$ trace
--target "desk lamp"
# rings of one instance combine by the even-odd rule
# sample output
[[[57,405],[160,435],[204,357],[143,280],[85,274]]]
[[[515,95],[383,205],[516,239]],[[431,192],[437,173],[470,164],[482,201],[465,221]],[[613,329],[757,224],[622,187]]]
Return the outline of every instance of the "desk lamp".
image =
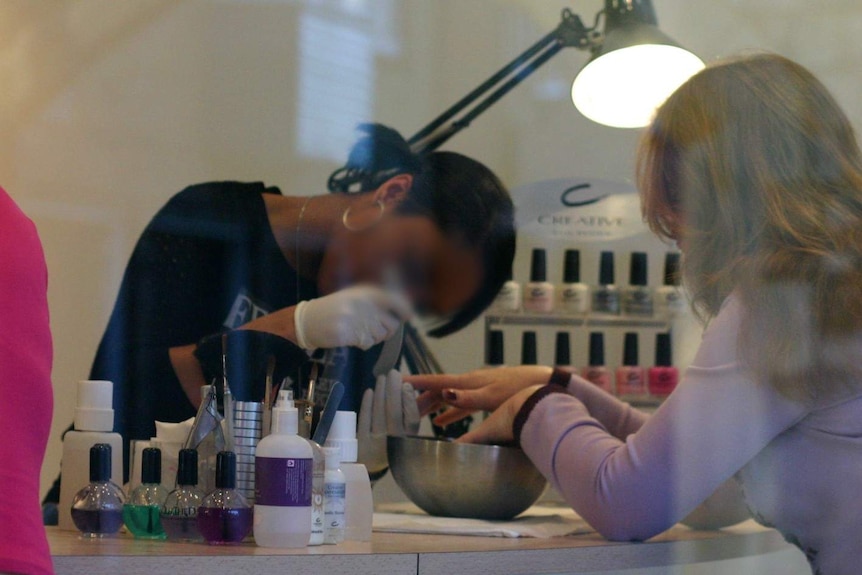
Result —
[[[469,126],[472,121],[564,48],[573,47],[591,52],[591,57],[575,78],[572,88],[572,99],[579,111],[589,119],[612,127],[629,128],[645,126],[650,120],[655,109],[681,84],[705,65],[698,57],[680,46],[657,28],[657,22],[651,0],[605,0],[603,9],[597,13],[592,27],[585,26],[579,16],[566,9],[562,11],[559,25],[407,140],[416,153],[425,153],[435,150],[455,134]],[[378,178],[346,165],[332,174],[327,187],[334,192],[353,192],[375,188]],[[604,30],[598,30],[603,20]]]

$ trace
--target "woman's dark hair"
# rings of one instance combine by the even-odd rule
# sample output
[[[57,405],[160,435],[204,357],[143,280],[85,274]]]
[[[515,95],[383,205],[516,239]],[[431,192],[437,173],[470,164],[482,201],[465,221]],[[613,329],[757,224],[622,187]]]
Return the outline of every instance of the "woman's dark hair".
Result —
[[[413,175],[413,184],[406,198],[397,208],[397,214],[430,217],[445,235],[456,237],[467,246],[479,250],[483,268],[483,280],[477,293],[445,323],[429,331],[429,336],[440,337],[456,332],[476,319],[493,301],[503,284],[512,278],[512,264],[515,252],[514,207],[507,189],[492,171],[478,161],[454,152],[433,152],[421,155],[413,153],[409,145],[397,131],[379,124],[363,124],[358,127],[364,134],[351,150],[347,164],[330,177],[330,190],[346,193],[375,190],[388,179],[398,174],[407,173]]]

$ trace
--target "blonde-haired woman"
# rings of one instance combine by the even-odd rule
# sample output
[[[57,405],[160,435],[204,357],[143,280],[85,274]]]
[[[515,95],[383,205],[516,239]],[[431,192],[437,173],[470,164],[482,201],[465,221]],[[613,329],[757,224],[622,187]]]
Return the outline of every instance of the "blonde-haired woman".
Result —
[[[775,527],[806,553],[814,572],[830,575],[857,573],[862,559],[862,293],[862,156],[849,122],[822,84],[803,67],[777,55],[754,55],[712,65],[685,83],[660,109],[639,147],[638,176],[645,219],[658,235],[678,242],[684,254],[683,275],[697,312],[708,323],[699,351],[678,388],[650,418],[575,376],[537,366],[475,372],[461,376],[413,377],[412,384],[427,391],[419,401],[428,409],[441,400],[453,406],[447,420],[474,409],[497,409],[482,425],[462,439],[478,443],[515,439],[578,512],[609,539],[647,539],[689,516],[696,524],[718,526],[739,520],[739,493],[758,522]]]

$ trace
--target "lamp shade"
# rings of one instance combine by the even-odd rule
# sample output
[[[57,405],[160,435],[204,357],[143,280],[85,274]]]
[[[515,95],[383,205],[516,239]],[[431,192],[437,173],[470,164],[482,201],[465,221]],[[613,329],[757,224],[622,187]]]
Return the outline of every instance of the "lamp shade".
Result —
[[[650,6],[646,12],[607,12],[606,29],[603,42],[594,50],[592,57],[576,77],[572,87],[572,99],[578,110],[591,120],[610,126],[624,128],[642,127],[649,123],[656,109],[686,80],[705,66],[697,56],[681,47],[657,28]]]

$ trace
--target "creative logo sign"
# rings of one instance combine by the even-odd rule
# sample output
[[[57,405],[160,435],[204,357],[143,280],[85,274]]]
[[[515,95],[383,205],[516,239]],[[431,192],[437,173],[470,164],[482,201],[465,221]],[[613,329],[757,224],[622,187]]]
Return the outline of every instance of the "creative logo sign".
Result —
[[[645,233],[647,229],[642,220],[639,197],[633,185],[626,182],[581,178],[569,178],[537,182],[515,188],[512,192],[516,207],[516,217],[519,233],[537,237],[564,239],[582,242],[604,242],[621,239]]]

